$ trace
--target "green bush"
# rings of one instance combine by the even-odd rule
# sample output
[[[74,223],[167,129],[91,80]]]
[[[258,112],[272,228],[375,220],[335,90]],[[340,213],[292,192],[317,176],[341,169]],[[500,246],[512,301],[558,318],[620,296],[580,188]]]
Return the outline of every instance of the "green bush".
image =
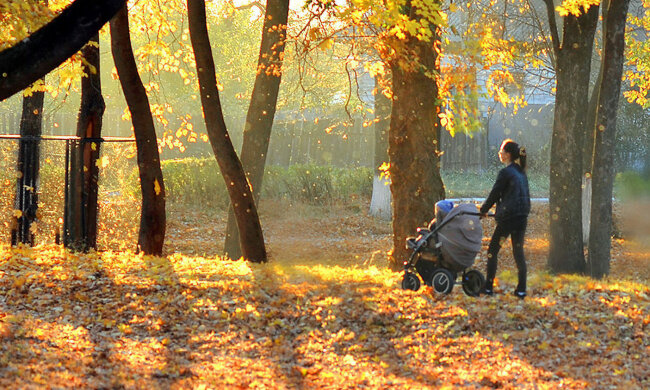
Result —
[[[194,204],[200,204],[211,207],[227,207],[229,203],[228,194],[219,169],[215,159],[204,158],[183,158],[185,159],[166,160],[161,163],[167,199],[171,202]]]
[[[442,176],[446,189],[446,197],[451,198],[474,197],[487,197],[496,179],[499,169],[503,168],[503,165],[492,169],[480,172],[472,171],[465,171],[461,172],[451,171],[443,171]],[[531,197],[548,197],[549,191],[549,180],[548,175],[529,171],[527,174]]]
[[[326,166],[306,165],[295,165],[288,168],[272,166],[266,168],[261,197],[269,199],[285,199],[316,204],[330,204],[335,201],[344,201],[354,196],[369,197],[372,191],[372,170],[368,168],[344,169]],[[172,202],[208,205],[212,207],[227,207],[229,200],[228,195],[216,162],[213,158],[183,158],[185,159],[167,160],[162,162],[162,168],[167,198]]]
[[[617,173],[615,180],[615,186],[614,191],[615,197],[620,197],[624,199],[643,197],[650,196],[650,180],[644,179],[639,173],[632,171]]]

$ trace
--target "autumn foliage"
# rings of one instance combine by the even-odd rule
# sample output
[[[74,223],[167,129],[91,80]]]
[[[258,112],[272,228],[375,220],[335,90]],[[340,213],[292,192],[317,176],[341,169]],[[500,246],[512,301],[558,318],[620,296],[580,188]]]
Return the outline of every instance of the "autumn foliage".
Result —
[[[441,298],[428,291],[410,292],[398,288],[402,275],[387,270],[385,253],[390,247],[390,228],[345,207],[294,206],[288,216],[286,205],[271,203],[262,208],[262,219],[268,221],[271,262],[261,265],[177,253],[162,257],[149,257],[126,252],[72,254],[56,246],[0,248],[0,388],[99,388],[103,387],[150,388],[507,388],[645,388],[649,385],[650,313],[648,251],[621,240],[614,242],[613,278],[598,282],[578,276],[553,277],[544,272],[547,229],[541,216],[549,211],[536,206],[527,243],[531,279],[528,299],[522,301],[509,295],[517,280],[508,244],[502,256],[496,297],[469,298],[458,289]],[[185,245],[201,248],[200,241],[188,242],[183,236],[212,242],[211,230],[223,231],[225,211],[217,218],[190,214],[203,228],[190,236],[182,223],[170,225],[169,251],[189,251]],[[321,240],[306,228],[319,223]],[[485,266],[485,248],[478,266]]]

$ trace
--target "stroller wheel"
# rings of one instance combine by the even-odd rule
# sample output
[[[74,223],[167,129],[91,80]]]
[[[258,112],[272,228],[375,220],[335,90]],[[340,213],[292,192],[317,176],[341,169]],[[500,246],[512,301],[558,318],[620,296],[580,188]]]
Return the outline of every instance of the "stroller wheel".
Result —
[[[480,271],[474,270],[470,270],[462,275],[462,284],[463,290],[467,296],[478,297],[485,282],[484,277]]]
[[[452,290],[454,285],[455,279],[452,273],[448,270],[444,268],[437,268],[433,273],[431,283],[431,285],[436,293],[445,294],[449,294]]]
[[[406,272],[404,275],[402,282],[402,289],[407,290],[418,291],[421,285],[420,280],[416,274],[410,272]]]

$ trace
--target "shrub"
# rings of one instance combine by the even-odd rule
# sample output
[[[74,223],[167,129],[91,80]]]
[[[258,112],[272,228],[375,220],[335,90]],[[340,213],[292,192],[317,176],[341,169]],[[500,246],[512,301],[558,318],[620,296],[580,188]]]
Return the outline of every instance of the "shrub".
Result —
[[[335,201],[344,201],[355,196],[370,197],[372,190],[372,170],[368,168],[346,169],[313,165],[294,165],[288,168],[272,166],[266,168],[262,191],[262,198],[283,199],[305,202],[313,204],[330,204]],[[227,207],[229,200],[226,188],[216,162],[213,158],[186,158],[162,161],[162,166],[167,198],[171,202],[177,202],[191,204],[203,204],[212,207]]]
[[[638,173],[634,171],[627,171],[616,174],[614,192],[616,197],[620,197],[624,199],[644,197],[645,196],[650,196],[650,180],[645,179]]]
[[[216,161],[208,158],[183,158],[185,159],[166,160],[161,163],[167,199],[171,202],[175,202],[191,204],[200,204],[211,207],[219,207],[223,208],[227,207],[229,203],[229,199],[225,185]]]

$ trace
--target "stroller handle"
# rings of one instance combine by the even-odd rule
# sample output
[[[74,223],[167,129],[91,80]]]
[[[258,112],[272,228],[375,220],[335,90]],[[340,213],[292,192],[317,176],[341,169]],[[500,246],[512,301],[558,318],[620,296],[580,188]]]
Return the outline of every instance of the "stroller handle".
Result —
[[[484,215],[478,212],[461,212],[457,214],[460,215],[468,215],[477,216],[481,216]],[[493,217],[496,215],[493,213],[489,213],[485,215],[488,217]]]

